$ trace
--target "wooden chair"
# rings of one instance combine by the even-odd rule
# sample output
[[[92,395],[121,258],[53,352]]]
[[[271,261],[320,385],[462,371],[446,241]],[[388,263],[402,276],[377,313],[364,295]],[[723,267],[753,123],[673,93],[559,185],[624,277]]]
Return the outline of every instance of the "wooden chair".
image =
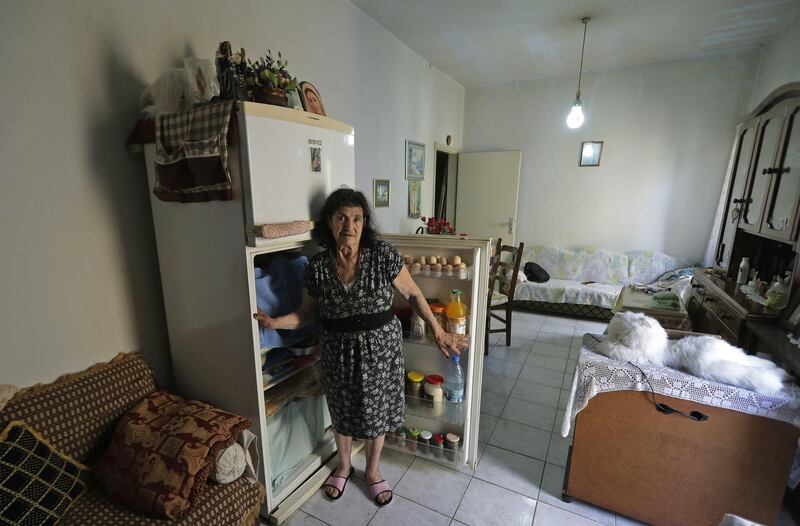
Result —
[[[518,247],[502,245],[502,240],[498,238],[497,247],[491,261],[490,270],[488,299],[485,355],[488,354],[488,341],[490,333],[506,332],[506,346],[511,346],[512,314],[512,303],[524,247],[524,243],[520,243]],[[504,328],[491,329],[491,322],[492,318],[500,321],[504,324]],[[505,310],[505,317],[495,313],[495,311]],[[504,262],[503,253],[507,253],[511,256]],[[499,290],[495,290],[495,282],[499,282]]]

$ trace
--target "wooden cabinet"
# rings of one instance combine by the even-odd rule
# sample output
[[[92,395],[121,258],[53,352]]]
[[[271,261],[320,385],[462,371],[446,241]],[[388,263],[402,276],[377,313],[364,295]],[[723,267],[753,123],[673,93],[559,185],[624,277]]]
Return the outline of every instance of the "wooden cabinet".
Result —
[[[750,164],[755,143],[759,120],[755,118],[744,122],[737,126],[737,132],[733,152],[733,157],[727,196],[727,202],[721,225],[720,241],[717,249],[715,263],[721,266],[726,266],[730,259],[733,242],[740,216],[745,204],[744,193],[747,183]]]
[[[753,321],[777,321],[778,313],[767,309],[760,305],[749,300],[738,291],[738,287],[731,280],[697,271],[692,279],[692,294],[689,301],[688,309],[692,324],[692,331],[717,335],[734,345],[744,347],[747,343],[748,336],[747,323]]]
[[[800,124],[800,82],[785,85],[771,93],[753,112],[742,118],[737,127],[734,141],[711,245],[714,250],[706,263],[725,268],[738,265],[734,248],[738,238],[738,231],[794,245],[800,234]]]
[[[800,195],[800,176],[798,172],[797,161],[800,139],[796,130],[792,133],[800,103],[794,98],[780,103],[757,118],[757,130],[743,202],[743,207],[739,227],[743,230],[773,238],[789,241],[796,239],[797,202]],[[791,163],[795,164],[794,175],[791,169]]]
[[[762,231],[781,239],[791,240],[797,238],[797,225],[798,197],[800,193],[800,124],[798,120],[800,116],[800,102],[793,100],[785,104],[785,113],[783,119],[783,129],[782,134],[771,173],[771,186],[765,214],[762,224]]]

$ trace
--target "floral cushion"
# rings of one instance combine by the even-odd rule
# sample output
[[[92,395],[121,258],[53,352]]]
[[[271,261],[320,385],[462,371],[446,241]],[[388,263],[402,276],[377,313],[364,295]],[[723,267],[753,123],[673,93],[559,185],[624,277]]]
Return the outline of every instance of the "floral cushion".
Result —
[[[578,281],[594,281],[599,283],[624,284],[628,282],[628,259],[625,254],[597,248],[584,248],[566,249],[550,246],[536,245],[528,249],[526,248],[523,260],[535,262],[550,274],[551,278]]]
[[[689,266],[688,261],[682,258],[670,256],[659,252],[651,251],[628,251],[627,255],[629,262],[629,268],[630,282],[636,283],[647,284],[651,283],[659,278],[663,274],[668,271]]]
[[[515,293],[514,301],[534,301],[554,303],[566,303],[580,305],[591,305],[599,307],[609,308],[614,305],[624,285],[594,283],[585,285],[573,280],[552,279],[545,283],[526,282],[518,284]]]
[[[251,425],[247,419],[215,408],[202,402],[183,399],[161,390],[152,393],[129,411],[116,426],[109,449],[102,458],[96,470],[97,478],[110,496],[132,509],[153,516],[173,519],[180,518],[188,512],[190,506],[203,492],[217,452],[231,444],[241,430]]]

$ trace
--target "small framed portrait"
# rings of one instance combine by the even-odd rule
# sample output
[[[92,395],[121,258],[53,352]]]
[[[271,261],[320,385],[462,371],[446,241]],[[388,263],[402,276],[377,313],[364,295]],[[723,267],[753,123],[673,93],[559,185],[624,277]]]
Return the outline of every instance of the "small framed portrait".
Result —
[[[309,145],[310,157],[310,169],[312,173],[322,173],[321,146],[317,145]]]
[[[386,207],[390,207],[390,193],[391,181],[386,179],[373,179],[373,205],[375,208]]]
[[[299,83],[298,87],[298,91],[303,108],[306,112],[314,113],[319,115],[326,116],[326,113],[319,92],[315,86],[309,82],[304,81]]]
[[[406,177],[407,180],[424,180],[425,164],[425,145],[422,143],[410,140],[406,140],[406,153],[405,157]]]
[[[582,142],[579,162],[579,166],[584,167],[595,167],[599,166],[603,147],[603,141],[585,141],[587,142]]]
[[[413,218],[421,218],[421,204],[422,200],[421,195],[422,181],[418,180],[408,180],[408,189],[409,193],[408,198],[408,217]]]

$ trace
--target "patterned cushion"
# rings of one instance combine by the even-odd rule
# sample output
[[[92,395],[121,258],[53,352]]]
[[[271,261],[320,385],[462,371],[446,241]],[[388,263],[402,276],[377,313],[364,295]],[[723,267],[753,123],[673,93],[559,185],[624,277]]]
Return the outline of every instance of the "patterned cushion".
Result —
[[[176,519],[183,516],[191,504],[205,489],[205,483],[218,451],[230,445],[241,430],[251,425],[247,419],[218,409],[200,401],[188,401],[164,391],[156,391],[138,404],[121,419],[114,432],[111,445],[96,468],[97,479],[102,482],[108,494],[134,509],[153,516]]]
[[[627,253],[629,261],[629,273],[631,282],[635,283],[648,284],[654,281],[665,272],[679,268],[685,267],[689,265],[685,259],[671,256],[659,252],[649,251],[631,251]]]
[[[80,462],[87,463],[91,456],[101,451],[109,439],[116,421],[136,403],[155,389],[154,373],[138,353],[119,354],[110,362],[96,365],[82,372],[63,376],[51,384],[39,385],[19,391],[6,405],[0,413],[0,429],[13,420],[24,420],[35,429],[57,449]]]
[[[52,446],[39,434],[23,421],[12,421],[0,435],[0,524],[6,525],[19,524],[31,526],[56,524],[72,504],[84,491],[90,478],[89,468],[64,455]]]
[[[183,519],[177,521],[147,517],[130,510],[122,505],[113,502],[103,495],[102,490],[95,485],[91,485],[85,495],[74,504],[60,522],[58,526],[84,526],[91,525],[114,526],[252,526],[263,504],[265,491],[261,483],[251,483],[241,477],[232,483],[224,485],[209,483],[207,488],[192,506],[189,512]]]
[[[502,305],[508,303],[508,296],[497,291],[493,291],[490,304],[491,307]]]

